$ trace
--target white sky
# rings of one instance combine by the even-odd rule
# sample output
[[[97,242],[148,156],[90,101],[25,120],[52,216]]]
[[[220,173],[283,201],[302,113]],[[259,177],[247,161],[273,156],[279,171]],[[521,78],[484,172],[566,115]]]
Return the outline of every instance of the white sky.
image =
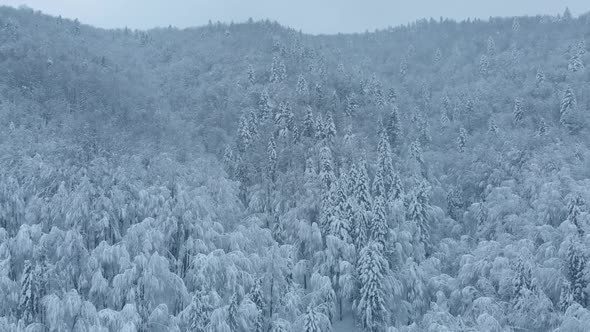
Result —
[[[472,18],[477,17],[486,19],[491,16],[508,16],[562,13],[567,6],[575,16],[590,11],[590,0],[387,0],[0,0],[0,5],[19,6],[23,4],[46,13],[71,18],[78,18],[81,22],[105,28],[127,27],[140,29],[171,25],[179,27],[198,26],[206,24],[209,20],[227,22],[231,21],[240,22],[249,18],[278,20],[281,24],[310,33],[360,32],[404,24],[422,18],[438,18],[442,16],[457,19]]]

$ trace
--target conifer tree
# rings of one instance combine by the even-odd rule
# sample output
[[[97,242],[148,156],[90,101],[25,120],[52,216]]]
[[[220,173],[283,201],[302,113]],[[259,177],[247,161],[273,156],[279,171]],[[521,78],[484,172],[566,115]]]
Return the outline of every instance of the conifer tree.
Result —
[[[256,77],[254,68],[251,63],[250,65],[249,63],[247,70],[247,74],[248,80],[250,83],[250,84],[254,84],[256,81]]]
[[[277,157],[276,144],[274,139],[275,138],[271,136],[268,143],[267,152],[268,159],[267,172],[268,177],[271,183],[275,183],[276,181],[277,165]]]
[[[525,262],[522,258],[519,258],[515,268],[513,282],[512,280],[513,290],[512,299],[518,309],[522,309],[518,307],[522,303],[521,300],[534,290],[533,286],[532,273],[530,265]]]
[[[487,55],[483,55],[480,57],[479,68],[479,72],[482,77],[487,77],[489,72],[489,67],[490,65],[489,60]]]
[[[371,222],[369,229],[370,233],[370,239],[379,243],[385,248],[386,243],[389,232],[387,224],[386,215],[385,209],[386,209],[384,196],[380,195],[374,198],[373,205],[373,210]]]
[[[415,140],[410,146],[410,153],[411,157],[415,160],[421,165],[424,163],[422,146],[421,145],[419,140]]]
[[[283,81],[286,77],[286,68],[284,63],[278,56],[274,56],[270,71],[270,82],[273,83],[279,83]]]
[[[396,88],[390,87],[388,91],[388,102],[391,106],[392,105],[396,104],[397,100],[397,95],[395,89]]]
[[[583,247],[577,240],[573,239],[569,246],[567,251],[566,270],[566,276],[571,286],[571,289],[573,300],[583,306],[587,306],[587,297],[586,288],[588,284],[585,273],[587,258],[585,255]]]
[[[188,323],[190,331],[203,332],[207,331],[209,325],[212,308],[210,306],[207,302],[205,297],[205,293],[201,291],[197,291],[193,297],[190,305],[190,309],[188,319]]]
[[[494,119],[493,118],[489,120],[488,125],[488,132],[493,135],[496,135],[498,132],[498,127]]]
[[[494,57],[496,54],[496,46],[494,38],[491,36],[489,36],[487,42],[487,55],[490,57]]]
[[[296,89],[296,91],[297,95],[302,96],[303,96],[307,95],[308,91],[308,85],[306,80],[304,76],[302,75],[301,74],[298,78]]]
[[[272,110],[272,106],[271,101],[268,90],[264,89],[261,93],[260,97],[259,98],[258,105],[259,117],[261,121],[263,121],[269,118],[271,114]]]
[[[324,127],[325,133],[323,136],[330,142],[332,142],[335,138],[337,134],[335,125],[332,113],[328,112],[325,123]]]
[[[303,133],[302,131],[303,136],[311,138],[315,136],[315,124],[312,107],[308,105],[306,108],[306,113],[304,118],[303,129]]]
[[[467,138],[467,131],[464,129],[466,128],[460,128],[459,133],[459,135],[457,139],[457,147],[459,152],[462,153],[465,151],[466,142]]]
[[[569,117],[576,111],[577,107],[577,103],[575,95],[571,87],[567,87],[564,93],[564,96],[561,103],[560,110],[560,123],[565,126],[568,126]]]
[[[559,309],[564,312],[574,303],[573,289],[569,281],[565,280],[562,286],[559,302]]]
[[[346,97],[345,102],[345,114],[350,117],[354,116],[357,112],[359,107],[356,96],[354,92],[352,92]]]
[[[239,318],[239,312],[238,314],[239,306],[238,297],[236,293],[235,293],[231,296],[228,308],[227,319],[227,323],[230,328],[232,332],[236,332],[240,331]]]
[[[386,127],[386,131],[389,141],[390,146],[391,148],[400,146],[402,133],[399,112],[397,105],[393,104],[391,112],[387,120]]]
[[[38,291],[35,276],[35,267],[28,259],[25,263],[22,276],[21,287],[18,310],[19,312],[19,316],[27,325],[35,321],[41,298],[38,298]]]
[[[415,223],[418,229],[418,239],[423,244],[427,254],[429,253],[431,247],[430,238],[430,232],[428,210],[428,187],[424,181],[419,181],[418,185],[413,191],[409,199],[407,214],[407,219]]]
[[[436,65],[437,64],[440,63],[442,59],[442,52],[440,48],[437,48],[435,52],[434,60]]]
[[[370,241],[360,252],[357,270],[360,286],[360,298],[356,307],[360,319],[360,323],[364,331],[369,332],[380,332],[384,331],[386,325],[388,313],[385,304],[385,279],[387,272],[387,261],[382,253],[384,249],[381,243]]]
[[[584,230],[582,224],[582,220],[581,216],[580,216],[585,205],[585,200],[578,194],[571,198],[567,205],[568,213],[567,219],[575,226],[580,237],[584,237]]]
[[[408,63],[406,57],[403,57],[400,63],[400,70],[399,68],[401,80],[404,81],[408,73]]]

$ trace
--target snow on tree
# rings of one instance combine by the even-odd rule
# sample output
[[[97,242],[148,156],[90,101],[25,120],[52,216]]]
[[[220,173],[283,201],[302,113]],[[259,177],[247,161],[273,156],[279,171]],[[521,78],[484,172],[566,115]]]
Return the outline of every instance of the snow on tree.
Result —
[[[419,164],[423,164],[424,163],[422,146],[421,147],[420,141],[416,140],[410,144],[410,154],[412,158],[412,159],[416,160]]]
[[[275,183],[277,175],[277,157],[276,144],[274,139],[275,138],[271,136],[267,147],[267,156],[268,160],[267,169],[267,176],[271,183]]]
[[[311,138],[315,136],[315,123],[313,114],[313,110],[309,104],[306,108],[306,111],[305,116],[303,122],[303,133],[302,131],[303,136]]]
[[[572,72],[573,73],[575,73],[584,69],[586,67],[585,66],[582,60],[582,56],[579,52],[575,52],[571,57],[569,61],[568,68],[568,70]]]
[[[407,205],[407,219],[415,224],[418,230],[418,239],[424,246],[426,253],[429,253],[431,248],[430,237],[430,231],[428,205],[429,204],[428,189],[426,182],[422,180],[420,180],[416,187],[409,196],[409,201]]]
[[[587,305],[588,296],[587,291],[588,282],[586,276],[586,267],[587,259],[584,248],[582,246],[579,241],[572,240],[567,250],[566,259],[566,277],[570,284],[573,300],[583,306]]]
[[[560,123],[566,127],[570,126],[570,122],[573,115],[576,111],[577,107],[577,101],[573,90],[571,87],[567,87],[564,93],[562,101],[560,107]]]
[[[494,57],[496,54],[496,44],[494,38],[491,36],[489,36],[487,42],[487,55],[490,57]]]
[[[404,56],[400,62],[399,70],[400,76],[403,82],[408,74],[408,63],[406,57]]]
[[[461,127],[459,131],[459,135],[457,138],[457,148],[460,153],[461,153],[465,152],[465,148],[467,139],[467,131],[464,129],[466,128]]]
[[[512,30],[515,34],[519,32],[521,27],[518,19],[515,17],[513,21],[512,28]]]
[[[487,77],[489,72],[489,67],[490,65],[489,60],[487,55],[483,55],[480,57],[479,66],[479,74],[483,77]]]
[[[285,80],[287,72],[286,71],[286,67],[284,62],[277,56],[276,55],[273,59],[271,66],[270,73],[270,77],[269,79],[271,83],[279,83]]]
[[[357,271],[360,285],[360,297],[356,304],[356,308],[363,330],[369,332],[379,332],[384,331],[388,320],[388,312],[385,306],[386,300],[385,285],[387,273],[387,262],[382,253],[384,248],[381,243],[371,241],[364,246],[359,255]]]
[[[261,120],[265,120],[269,118],[271,114],[272,110],[272,105],[268,90],[264,89],[261,93],[258,102],[258,107],[259,117]]]
[[[352,91],[350,94],[346,96],[345,103],[345,114],[350,117],[354,116],[358,111],[359,106],[357,100],[356,94]]]
[[[393,104],[391,112],[387,120],[386,127],[386,131],[389,141],[390,147],[399,147],[401,142],[402,134],[401,123],[400,119],[399,112],[397,105]]]
[[[369,225],[370,237],[371,240],[382,244],[383,247],[385,247],[389,233],[389,230],[387,225],[386,214],[385,210],[386,208],[384,196],[380,195],[374,199],[373,204],[373,210],[372,217],[371,221]]]
[[[302,96],[302,97],[307,95],[308,93],[308,85],[307,81],[303,75],[300,75],[298,78],[296,87],[296,91],[297,95]]]
[[[24,320],[25,324],[29,324],[36,320],[40,307],[39,288],[38,290],[35,271],[35,267],[28,259],[25,263],[22,276],[20,297],[18,309],[20,318]]]
[[[435,52],[434,59],[434,60],[436,64],[440,63],[440,62],[442,59],[442,52],[440,48],[437,48]]]
[[[254,68],[252,64],[248,64],[247,71],[247,77],[250,84],[255,84],[256,80],[256,76]]]
[[[581,214],[583,210],[586,203],[585,202],[581,195],[577,194],[571,198],[568,202],[567,207],[568,212],[567,219],[570,222],[575,226],[578,233],[580,237],[584,237],[584,228],[582,219]]]
[[[336,133],[336,128],[333,117],[332,112],[328,112],[328,114],[325,121],[325,125],[323,127],[325,133],[323,136],[330,142],[334,140],[336,136],[337,132]]]

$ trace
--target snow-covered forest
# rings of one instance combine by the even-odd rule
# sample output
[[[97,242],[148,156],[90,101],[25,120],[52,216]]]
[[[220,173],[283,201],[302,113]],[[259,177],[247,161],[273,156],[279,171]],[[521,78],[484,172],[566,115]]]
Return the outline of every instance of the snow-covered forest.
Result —
[[[448,331],[589,331],[590,321],[590,74],[590,13],[575,18],[567,10],[561,15],[461,21],[429,20],[363,34],[308,35],[269,21],[209,25],[191,29],[105,30],[23,8],[0,7],[0,331],[144,331],[287,332],[362,331],[373,332]]]

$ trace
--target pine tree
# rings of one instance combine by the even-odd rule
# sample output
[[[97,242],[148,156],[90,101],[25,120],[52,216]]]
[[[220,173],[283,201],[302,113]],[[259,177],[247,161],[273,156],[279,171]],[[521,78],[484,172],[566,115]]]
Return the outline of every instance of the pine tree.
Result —
[[[377,173],[381,176],[383,183],[383,191],[381,194],[385,196],[389,189],[393,181],[392,174],[393,176],[393,163],[391,150],[386,130],[382,129],[381,131],[380,138],[377,151],[378,152],[377,161]]]
[[[462,153],[465,151],[466,142],[467,138],[467,131],[464,129],[466,128],[460,128],[459,133],[459,135],[457,139],[457,147],[459,152]]]
[[[392,105],[396,104],[397,100],[397,95],[395,90],[392,86],[388,91],[388,102],[391,106]]]
[[[474,113],[474,103],[473,99],[469,98],[468,97],[465,107],[465,114],[468,116],[472,116]]]
[[[520,24],[517,18],[514,18],[512,28],[512,30],[515,34],[519,32],[520,30]]]
[[[420,142],[416,139],[410,146],[410,154],[412,158],[416,160],[419,164],[423,164],[424,163],[423,154],[422,148]]]
[[[275,56],[272,63],[270,73],[270,82],[273,83],[279,83],[285,80],[286,76],[286,68],[284,62],[277,56]]]
[[[385,200],[383,196],[379,195],[374,199],[373,206],[373,210],[371,223],[369,227],[370,235],[370,239],[379,243],[384,247],[386,245],[389,232],[387,224],[385,209]]]
[[[315,136],[315,125],[312,107],[308,105],[306,108],[306,113],[304,118],[303,129],[303,136],[311,138]]]
[[[323,118],[321,114],[320,114],[316,117],[315,126],[315,131],[316,139],[321,141],[322,140],[325,138],[325,131],[324,127],[325,123]]]
[[[380,332],[384,331],[386,325],[388,313],[385,304],[385,279],[387,272],[387,261],[383,255],[383,247],[379,242],[370,241],[360,252],[357,270],[360,286],[360,298],[356,307],[361,323],[363,330],[369,332]]]
[[[389,194],[389,198],[392,202],[394,200],[401,199],[403,196],[403,185],[400,177],[398,173],[394,171],[393,178],[392,185],[391,185]]]
[[[309,306],[303,318],[303,332],[326,332],[330,324],[327,317],[323,314],[315,309],[311,306]]]
[[[271,183],[275,183],[276,181],[277,169],[277,157],[276,144],[274,139],[275,138],[271,136],[268,143],[267,152],[268,161],[267,168],[267,174],[269,179]]]
[[[251,63],[250,65],[249,63],[247,70],[247,75],[248,79],[251,84],[255,84],[256,80],[256,77],[254,68]]]
[[[230,328],[232,332],[236,332],[240,331],[239,320],[239,312],[238,314],[239,306],[238,296],[235,292],[230,299],[230,302],[228,308],[227,319],[227,323]]]
[[[566,272],[566,276],[571,285],[573,300],[583,306],[586,306],[587,300],[586,288],[588,283],[585,275],[586,263],[587,258],[584,253],[584,250],[579,242],[574,240],[567,249]]]
[[[329,191],[332,186],[332,183],[336,180],[333,166],[333,162],[332,153],[329,147],[325,146],[320,149],[320,176],[324,190]]]
[[[494,38],[491,36],[489,36],[487,42],[487,55],[490,57],[494,57],[496,54],[496,46]]]
[[[205,293],[201,291],[197,291],[193,297],[191,302],[188,320],[189,330],[197,332],[204,332],[206,331],[210,321],[210,317],[212,309],[206,301],[205,297]]]
[[[296,89],[296,91],[297,95],[302,96],[306,96],[308,92],[308,85],[306,80],[304,76],[302,75],[301,74],[298,78]]]
[[[580,216],[585,205],[585,200],[578,194],[571,198],[567,205],[568,213],[567,219],[575,226],[581,238],[584,236],[584,231],[583,227],[581,223],[582,219]]]
[[[402,81],[404,81],[408,73],[408,63],[406,57],[403,57],[400,63],[400,76]]]
[[[526,297],[528,294],[534,290],[532,280],[532,271],[530,265],[525,262],[522,258],[519,258],[517,263],[515,267],[515,273],[512,281],[513,289],[512,299],[515,304],[520,304],[522,299]]]
[[[27,325],[35,321],[38,311],[40,298],[38,298],[38,290],[36,286],[35,274],[34,272],[35,268],[30,260],[25,261],[21,284],[21,289],[18,308],[19,316],[25,323]]]
[[[574,299],[573,290],[571,284],[567,280],[563,283],[560,295],[559,304],[559,309],[564,312],[574,303]]]
[[[568,70],[572,72],[573,73],[575,73],[584,69],[585,67],[584,63],[583,63],[581,54],[578,52],[574,52],[574,53],[571,57],[568,66]]]
[[[560,110],[560,123],[565,126],[569,125],[568,124],[569,117],[575,112],[577,107],[577,103],[575,95],[571,87],[567,87],[564,93],[564,96],[561,103]]]
[[[449,216],[458,221],[461,216],[460,212],[463,207],[463,198],[460,190],[457,186],[452,186],[447,195],[447,207],[449,212]]]
[[[518,98],[516,98],[514,102],[513,114],[514,122],[517,123],[521,122],[523,117],[524,110],[523,109],[522,103],[522,99]]]
[[[335,125],[332,113],[328,112],[324,127],[325,132],[324,137],[330,142],[334,140],[337,134]]]
[[[354,116],[357,112],[359,107],[356,96],[354,92],[352,92],[346,97],[345,102],[345,114],[350,117]]]
[[[266,90],[263,90],[259,98],[258,105],[259,117],[261,121],[268,119],[270,117],[272,110],[272,106],[268,90],[264,89]]]
[[[424,246],[427,253],[430,251],[431,244],[430,243],[430,232],[428,210],[428,187],[424,181],[420,181],[419,183],[412,193],[408,204],[407,219],[413,222],[417,225],[419,234],[418,235],[419,240]]]
[[[239,151],[243,153],[248,149],[252,142],[254,138],[250,128],[249,117],[245,114],[240,117],[238,131],[238,147]]]
[[[393,104],[391,112],[387,120],[386,127],[386,131],[389,141],[390,147],[400,147],[402,133],[399,112],[397,105]]]
[[[489,62],[488,56],[484,55],[483,54],[480,58],[479,67],[479,72],[482,77],[486,77],[488,76],[490,63]]]

